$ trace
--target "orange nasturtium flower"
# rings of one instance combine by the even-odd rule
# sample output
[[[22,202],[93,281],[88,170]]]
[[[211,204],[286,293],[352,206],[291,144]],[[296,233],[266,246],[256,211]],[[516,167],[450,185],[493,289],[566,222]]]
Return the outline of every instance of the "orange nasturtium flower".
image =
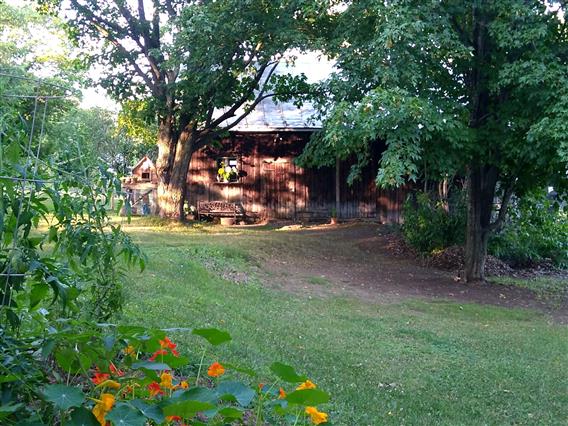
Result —
[[[150,397],[154,397],[159,394],[163,394],[164,393],[161,388],[159,384],[156,382],[154,381],[147,386],[150,394]]]
[[[117,390],[118,389],[120,389],[121,385],[117,381],[111,380],[105,380],[96,387],[106,387]]]
[[[134,346],[130,345],[127,346],[127,347],[123,349],[124,354],[127,356],[135,357],[137,352]]]
[[[104,373],[96,372],[93,378],[91,378],[91,380],[95,385],[99,385],[110,378],[110,375],[106,373]]]
[[[171,389],[173,388],[172,381],[173,378],[170,372],[165,372],[161,374],[160,379],[161,379],[160,386],[166,389]]]
[[[182,381],[179,383],[179,387],[183,389],[188,389],[189,387],[189,385],[187,381]]]
[[[165,349],[162,349],[155,351],[151,357],[150,356],[149,361],[155,361],[158,355],[167,355],[167,351]]]
[[[175,349],[178,346],[172,342],[168,337],[164,337],[164,339],[163,340],[159,340],[160,346],[163,348]]]
[[[102,426],[106,426],[105,415],[111,411],[113,406],[115,402],[115,398],[113,394],[103,393],[100,400],[96,400],[97,402],[93,409],[92,408],[92,413]]]
[[[309,380],[306,380],[306,381],[300,384],[296,389],[297,390],[314,389],[317,387],[314,383]]]
[[[308,406],[305,410],[305,413],[309,415],[313,424],[318,425],[322,423],[326,423],[328,419],[328,415],[327,414],[323,412],[319,412],[316,407],[312,407]]]
[[[287,395],[283,388],[280,387],[279,390],[279,399],[283,399],[286,398]]]
[[[179,416],[174,415],[170,416],[166,416],[166,420],[169,422],[174,421],[180,421],[183,419]]]
[[[174,343],[167,337],[166,336],[163,340],[159,340],[160,345],[162,349],[170,349],[171,352],[173,356],[179,357],[179,353],[176,349],[178,345]]]
[[[212,377],[218,377],[224,374],[225,373],[225,369],[220,363],[216,362],[213,362],[208,369],[208,375]]]

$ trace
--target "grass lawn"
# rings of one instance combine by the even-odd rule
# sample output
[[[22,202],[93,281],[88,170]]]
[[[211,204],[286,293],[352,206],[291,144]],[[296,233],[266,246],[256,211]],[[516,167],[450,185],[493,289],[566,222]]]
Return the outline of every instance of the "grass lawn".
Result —
[[[410,299],[396,304],[372,303],[349,297],[315,297],[277,289],[261,282],[267,275],[238,284],[226,279],[225,271],[260,271],[263,266],[255,261],[255,241],[273,239],[279,245],[287,233],[261,229],[219,232],[219,228],[189,229],[148,226],[148,222],[135,222],[126,228],[149,256],[147,270],[139,276],[134,274],[127,290],[126,321],[139,322],[152,327],[216,327],[229,331],[234,339],[207,358],[258,367],[269,377],[267,366],[274,361],[288,362],[332,394],[332,402],[320,409],[329,412],[334,425],[425,424],[568,424],[568,327],[553,324],[544,315],[530,311],[441,301],[431,302]],[[173,334],[183,350],[198,358],[197,342],[186,333]],[[310,286],[327,286],[324,279],[313,277]]]

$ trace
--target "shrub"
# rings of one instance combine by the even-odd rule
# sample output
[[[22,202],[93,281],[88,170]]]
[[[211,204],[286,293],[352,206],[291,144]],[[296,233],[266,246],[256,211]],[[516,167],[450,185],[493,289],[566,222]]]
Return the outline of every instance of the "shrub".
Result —
[[[409,197],[403,207],[404,222],[402,226],[402,230],[405,241],[411,246],[421,253],[430,253],[436,250],[440,250],[453,245],[460,245],[464,243],[465,236],[466,218],[465,204],[461,193],[457,193],[449,202],[450,209],[446,210],[441,202],[433,199],[426,193],[421,192],[416,194],[415,199]]]
[[[489,246],[489,252],[516,267],[527,267],[548,260],[561,267],[568,267],[568,209],[560,203],[549,199],[542,193],[534,193],[515,201],[510,208],[507,223],[501,232],[492,236]]]

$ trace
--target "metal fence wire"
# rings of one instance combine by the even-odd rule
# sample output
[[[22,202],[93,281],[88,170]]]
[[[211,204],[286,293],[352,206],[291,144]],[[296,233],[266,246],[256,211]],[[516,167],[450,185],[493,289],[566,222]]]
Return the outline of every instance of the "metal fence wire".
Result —
[[[7,168],[4,157],[2,153],[11,142],[5,119],[0,121],[0,189],[4,190],[6,180],[10,181],[17,185],[19,190],[18,209],[11,244],[5,250],[5,262],[0,274],[0,284],[3,280],[3,294],[0,307],[12,306],[12,290],[11,277],[25,277],[26,274],[12,269],[15,256],[20,252],[20,232],[21,218],[24,204],[29,208],[38,184],[44,185],[58,183],[57,179],[43,179],[38,176],[39,164],[48,164],[40,158],[42,144],[45,138],[46,120],[50,100],[74,97],[76,90],[32,77],[18,75],[0,70],[0,80],[3,84],[0,88],[0,119],[7,114],[17,115],[17,121],[21,122],[27,134],[24,143],[20,143],[20,148],[24,154],[19,168]],[[6,99],[24,99],[33,101],[32,113],[27,119],[22,115],[23,111],[10,111],[6,104]],[[14,88],[18,80],[29,84],[32,93],[3,92],[2,88]],[[0,223],[0,233],[4,234],[3,223]],[[64,170],[55,170],[59,173],[69,173]]]

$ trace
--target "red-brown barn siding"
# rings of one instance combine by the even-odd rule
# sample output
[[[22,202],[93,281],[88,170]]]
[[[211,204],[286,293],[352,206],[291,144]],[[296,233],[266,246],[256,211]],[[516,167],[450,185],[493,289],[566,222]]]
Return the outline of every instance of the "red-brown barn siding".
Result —
[[[270,133],[235,133],[222,141],[219,147],[207,147],[195,153],[192,160],[188,177],[188,198],[191,205],[197,206],[198,201],[218,201],[240,202],[248,215],[265,218],[304,220],[329,218],[331,211],[335,206],[335,169],[330,167],[316,168],[301,168],[294,163],[295,157],[300,154],[310,136],[310,132],[272,132]],[[401,208],[408,191],[404,189],[394,190],[386,190],[378,189],[375,184],[376,164],[365,169],[361,179],[350,186],[345,182],[350,169],[348,164],[341,164],[340,206],[339,217],[344,218],[375,218],[382,222],[399,222],[401,218]],[[216,158],[231,156],[238,157],[240,162],[239,169],[245,174],[238,183],[219,183],[216,179],[217,169]]]

